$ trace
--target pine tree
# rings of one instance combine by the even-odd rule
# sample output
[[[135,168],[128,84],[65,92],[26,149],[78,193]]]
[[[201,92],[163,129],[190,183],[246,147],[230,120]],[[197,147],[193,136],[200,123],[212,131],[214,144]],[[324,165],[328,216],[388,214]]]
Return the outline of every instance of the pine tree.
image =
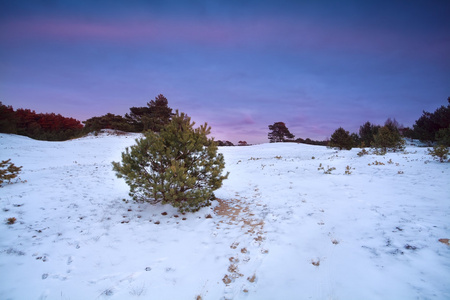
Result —
[[[84,134],[89,132],[98,131],[102,129],[112,129],[129,132],[133,130],[132,126],[128,123],[126,119],[119,115],[112,114],[108,112],[106,115],[99,117],[93,117],[83,122],[85,125],[83,129]]]
[[[148,102],[146,107],[130,107],[130,114],[126,114],[125,118],[134,129],[135,132],[143,132],[149,130],[156,132],[159,132],[163,127],[169,123],[172,115],[173,115],[172,110],[168,105],[168,100],[161,94],[154,98],[156,99]]]
[[[277,122],[272,125],[268,125],[270,131],[271,130],[272,131],[268,133],[268,139],[269,139],[271,143],[278,142],[282,142],[291,141],[293,140],[295,136],[289,131],[284,122]]]
[[[354,142],[352,137],[349,133],[349,132],[340,127],[333,133],[330,140],[328,145],[331,147],[336,147],[340,149],[340,150],[344,149],[348,150],[352,149]]]
[[[412,134],[413,138],[419,139],[424,142],[433,143],[436,141],[437,134],[440,129],[447,129],[450,125],[450,99],[448,106],[442,106],[437,109],[432,113],[424,111],[422,116],[417,120],[413,126],[413,130]]]
[[[441,128],[436,134],[436,140],[438,144],[446,147],[450,147],[450,125],[446,128]]]
[[[443,145],[437,145],[430,149],[429,147],[428,152],[428,154],[433,156],[435,158],[440,159],[438,160],[442,163],[445,162],[448,158],[449,152],[450,154],[450,149],[447,147]]]
[[[376,148],[380,148],[385,152],[389,150],[394,151],[398,150],[402,150],[404,147],[404,142],[399,133],[397,130],[391,130],[388,126],[384,126],[379,129],[377,134],[374,137],[374,141],[371,145]]]
[[[360,126],[359,133],[361,143],[361,147],[370,147],[374,140],[374,137],[377,133],[380,127],[381,126],[374,125],[367,121],[364,125]]]
[[[18,119],[12,107],[13,106],[9,106],[3,105],[1,101],[0,102],[0,132],[3,133],[11,133],[16,134],[17,132],[17,127]]]
[[[225,165],[223,155],[217,153],[218,146],[214,140],[207,137],[211,129],[206,123],[198,128],[194,128],[195,123],[190,121],[190,117],[177,111],[171,122],[158,133],[147,131],[144,138],[136,140],[136,144],[122,153],[122,163],[113,162],[113,168],[119,178],[124,178],[130,188],[130,196],[137,201],[144,201],[152,203],[168,203],[178,208],[180,212],[195,211],[209,204],[215,197],[213,191],[221,187],[223,180],[227,178],[229,174],[221,175]]]
[[[149,129],[155,132],[159,132],[163,127],[169,123],[172,116],[173,115],[172,110],[168,105],[168,100],[161,94],[154,99],[156,100],[151,100],[148,104],[150,111],[150,117],[148,121],[148,129]]]
[[[11,161],[11,159],[6,160],[0,161],[0,188],[3,183],[3,182],[8,181],[8,183],[11,183],[11,180],[17,177],[22,168],[22,166],[18,167],[14,165]]]

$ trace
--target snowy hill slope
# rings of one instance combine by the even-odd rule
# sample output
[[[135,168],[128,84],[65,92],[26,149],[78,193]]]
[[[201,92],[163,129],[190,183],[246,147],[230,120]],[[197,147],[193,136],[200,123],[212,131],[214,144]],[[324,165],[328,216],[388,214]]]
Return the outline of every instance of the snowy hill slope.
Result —
[[[313,146],[294,144],[267,144],[248,147],[221,147],[230,176],[216,195],[220,200],[196,213],[182,215],[169,206],[126,203],[121,199],[128,198],[128,186],[114,175],[110,161],[120,161],[120,154],[138,135],[100,135],[64,142],[44,142],[13,135],[0,134],[0,159],[11,159],[14,164],[23,168],[20,182],[0,188],[1,218],[0,249],[0,299],[197,299],[345,299],[450,299],[450,247],[440,242],[441,238],[450,238],[450,165],[432,161],[425,148],[408,147],[406,153],[391,153],[384,156],[357,156],[358,149],[339,151]],[[11,217],[18,218],[15,224],[7,225],[5,220]],[[351,168],[351,174],[344,174],[347,166]],[[323,174],[329,168],[336,168],[329,174]]]

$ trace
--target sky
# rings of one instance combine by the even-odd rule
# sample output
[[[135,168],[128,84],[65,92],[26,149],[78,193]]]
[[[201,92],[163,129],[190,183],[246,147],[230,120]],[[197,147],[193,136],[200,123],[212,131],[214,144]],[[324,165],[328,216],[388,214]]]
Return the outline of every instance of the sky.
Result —
[[[237,0],[184,1],[168,0],[91,0],[20,0],[0,0],[0,101],[15,108],[27,108],[40,112],[55,112],[81,121],[108,113],[124,115],[134,106],[144,106],[161,93],[168,99],[170,107],[187,113],[197,125],[207,122],[212,128],[212,137],[236,143],[242,140],[252,143],[267,143],[268,125],[283,121],[296,138],[327,139],[339,127],[355,133],[364,122],[383,124],[387,118],[393,118],[405,126],[412,126],[424,111],[432,111],[447,103],[450,91],[450,0],[375,1],[343,0],[339,1]]]

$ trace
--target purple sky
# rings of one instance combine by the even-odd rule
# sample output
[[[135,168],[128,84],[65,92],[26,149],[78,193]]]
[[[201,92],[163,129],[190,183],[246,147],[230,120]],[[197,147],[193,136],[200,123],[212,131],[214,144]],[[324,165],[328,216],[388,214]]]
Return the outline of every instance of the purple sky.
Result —
[[[252,143],[267,142],[268,125],[282,120],[296,137],[322,139],[329,137],[340,125],[351,132],[358,132],[359,126],[368,121],[380,125],[390,116],[406,126],[411,126],[424,110],[431,111],[446,103],[450,90],[450,0],[372,1],[296,1],[278,0],[270,1],[204,0],[188,1],[158,0],[152,1],[76,0],[72,1],[42,0],[0,1],[0,101],[15,108],[28,108],[41,112],[53,112],[81,120],[110,113],[124,115],[133,106],[143,106],[161,93],[168,98],[170,107],[186,112],[198,124],[206,122],[212,127],[212,136],[237,143],[240,139]]]

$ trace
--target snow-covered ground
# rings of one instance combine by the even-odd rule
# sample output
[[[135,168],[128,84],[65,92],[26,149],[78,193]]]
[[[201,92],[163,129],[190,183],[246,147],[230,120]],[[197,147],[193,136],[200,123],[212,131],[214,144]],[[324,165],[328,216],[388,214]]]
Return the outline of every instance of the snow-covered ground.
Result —
[[[120,160],[120,154],[138,135],[99,135],[63,142],[42,142],[20,136],[0,134],[0,160],[11,158],[14,165],[23,166],[20,182],[0,187],[0,299],[367,299],[450,299],[450,247],[438,240],[450,237],[450,164],[433,161],[424,148],[408,147],[405,153],[390,153],[384,156],[368,155],[358,158],[359,149],[337,151],[321,147],[298,144],[266,144],[247,147],[224,147],[219,150],[224,154],[229,178],[215,194],[221,201],[194,214],[181,214],[169,206],[154,206],[122,201],[128,198],[128,186],[113,173],[111,162]],[[7,225],[6,218],[17,218],[16,224]],[[344,174],[348,165],[352,174]],[[334,167],[330,175],[323,172]]]

